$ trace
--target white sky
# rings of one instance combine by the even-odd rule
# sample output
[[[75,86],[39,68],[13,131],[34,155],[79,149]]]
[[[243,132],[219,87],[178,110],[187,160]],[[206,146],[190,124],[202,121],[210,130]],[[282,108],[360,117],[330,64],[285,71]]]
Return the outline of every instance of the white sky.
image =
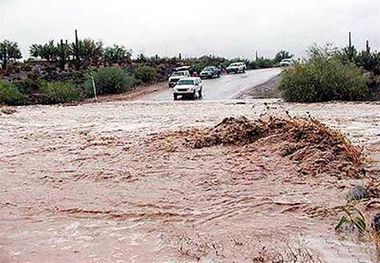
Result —
[[[28,56],[28,47],[34,43],[42,43],[52,39],[66,39],[73,40],[74,29],[78,29],[81,37],[90,37],[97,40],[103,40],[106,44],[119,43],[131,49],[135,55],[142,53],[149,55],[174,56],[181,52],[185,56],[196,56],[211,54],[229,57],[242,57],[253,58],[257,49],[260,55],[273,57],[275,52],[281,49],[286,49],[297,55],[301,55],[313,43],[324,44],[328,42],[341,46],[346,45],[348,31],[353,31],[354,43],[357,47],[364,48],[366,38],[371,41],[371,47],[380,50],[380,0],[215,0],[190,0],[186,1],[162,0],[131,0],[0,0],[0,39],[9,39],[19,42],[24,54]]]

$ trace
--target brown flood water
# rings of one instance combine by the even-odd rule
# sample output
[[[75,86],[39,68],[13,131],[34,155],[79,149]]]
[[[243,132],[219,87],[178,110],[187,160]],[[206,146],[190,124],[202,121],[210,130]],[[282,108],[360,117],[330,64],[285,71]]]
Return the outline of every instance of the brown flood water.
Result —
[[[380,105],[373,103],[288,104],[273,100],[265,102],[257,100],[242,105],[231,102],[186,102],[172,103],[116,102],[82,105],[69,107],[51,106],[20,107],[13,115],[0,115],[0,212],[0,262],[258,262],[262,259],[286,258],[290,251],[300,251],[299,262],[334,262],[374,262],[371,244],[336,235],[334,228],[341,215],[336,209],[346,203],[346,193],[358,180],[340,180],[331,176],[327,177],[299,178],[296,163],[279,155],[275,145],[262,141],[246,146],[220,146],[198,149],[181,148],[163,140],[159,144],[153,140],[157,134],[197,127],[208,127],[219,123],[223,118],[242,115],[254,120],[268,111],[283,116],[286,109],[292,115],[314,117],[326,124],[343,132],[368,155],[367,169],[371,175],[378,175],[380,170]]]

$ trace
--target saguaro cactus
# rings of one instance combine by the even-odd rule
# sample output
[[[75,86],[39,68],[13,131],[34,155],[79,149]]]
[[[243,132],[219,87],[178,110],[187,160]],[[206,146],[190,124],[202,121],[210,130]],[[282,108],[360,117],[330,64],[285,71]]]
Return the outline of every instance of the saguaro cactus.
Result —
[[[349,33],[349,44],[347,48],[345,48],[345,53],[347,54],[349,61],[353,61],[354,60],[355,52],[355,48],[352,44],[352,35],[350,31]]]
[[[64,42],[61,38],[60,44],[59,42],[58,47],[58,55],[59,65],[62,71],[63,69],[64,71],[69,55],[69,47],[67,39],[65,43]]]
[[[75,31],[75,43],[73,43],[73,48],[74,64],[75,67],[77,71],[78,70],[80,69],[80,40],[79,42],[78,33],[76,29]]]
[[[371,52],[371,50],[370,45],[368,39],[366,42],[366,51],[369,55]]]

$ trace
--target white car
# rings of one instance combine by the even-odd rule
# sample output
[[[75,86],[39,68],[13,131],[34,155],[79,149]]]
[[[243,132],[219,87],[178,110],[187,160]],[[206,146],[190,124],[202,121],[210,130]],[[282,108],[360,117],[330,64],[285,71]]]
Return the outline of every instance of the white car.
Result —
[[[176,85],[173,89],[173,92],[174,100],[177,100],[180,95],[183,99],[185,97],[189,97],[195,100],[195,99],[203,97],[202,96],[202,87],[203,89],[202,80],[198,77],[192,77],[188,78],[184,78],[179,80]]]
[[[246,63],[240,62],[236,62],[231,64],[227,67],[226,71],[227,69],[228,74],[235,73],[245,73],[245,72],[247,68],[248,67],[244,64]]]
[[[293,59],[283,59],[279,64],[280,67],[287,67],[292,66],[294,62]]]
[[[180,79],[191,77],[190,72],[187,70],[183,70],[185,71],[177,71],[172,74],[169,79],[169,87],[174,87]]]

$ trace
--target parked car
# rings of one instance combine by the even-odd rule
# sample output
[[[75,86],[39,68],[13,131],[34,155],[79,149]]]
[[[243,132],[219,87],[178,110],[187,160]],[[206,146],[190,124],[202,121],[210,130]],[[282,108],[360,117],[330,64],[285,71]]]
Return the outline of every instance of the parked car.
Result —
[[[227,66],[227,70],[226,68],[228,74],[235,73],[245,73],[245,72],[247,68],[245,64],[246,63],[240,62],[237,62],[230,64],[228,68]]]
[[[197,77],[191,77],[189,78],[183,78],[178,81],[176,85],[173,89],[173,92],[174,100],[177,100],[179,96],[182,96],[182,98],[187,97],[189,97],[195,100],[195,99],[203,97],[202,96],[202,91],[203,87],[201,78]]]
[[[173,73],[169,79],[169,87],[174,87],[180,79],[191,77],[190,72],[187,70],[183,71],[177,71]]]
[[[219,78],[221,73],[219,69],[213,66],[208,66],[201,71],[200,76],[202,79],[207,78]]]
[[[288,67],[292,65],[293,65],[293,60],[291,59],[283,59],[279,64],[280,67]]]

